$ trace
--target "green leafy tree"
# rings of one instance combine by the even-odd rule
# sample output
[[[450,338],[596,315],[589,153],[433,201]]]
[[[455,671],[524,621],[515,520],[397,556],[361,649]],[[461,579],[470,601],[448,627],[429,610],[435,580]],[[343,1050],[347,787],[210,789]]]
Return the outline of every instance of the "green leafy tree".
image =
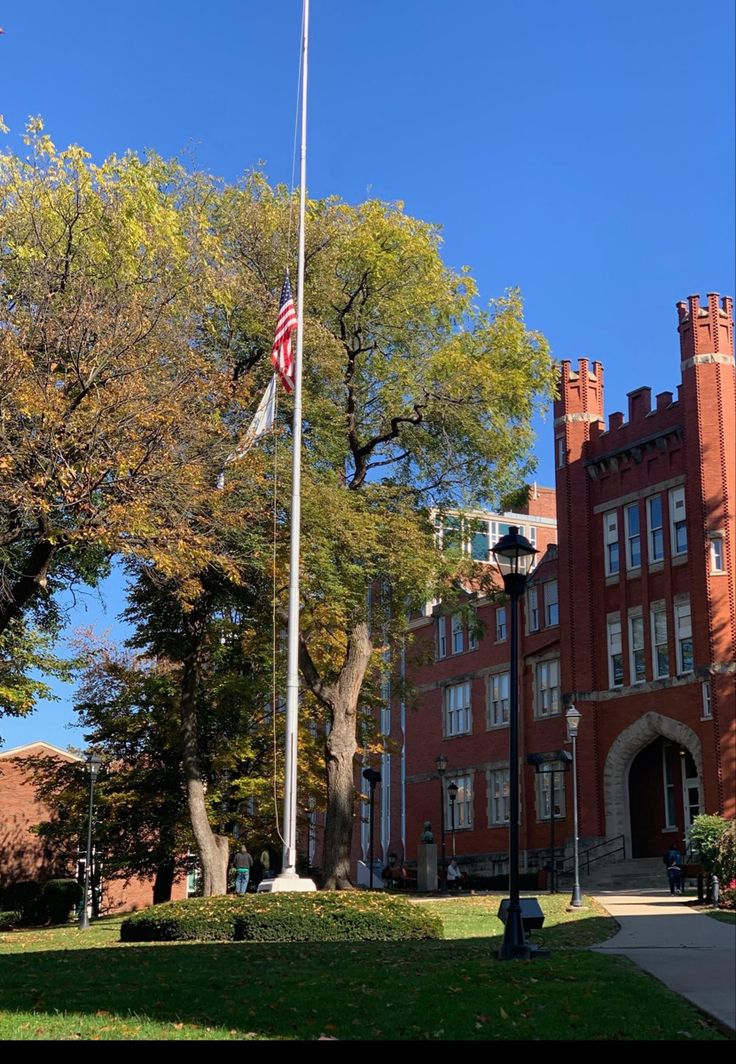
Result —
[[[472,576],[465,561],[441,557],[435,545],[433,513],[497,503],[531,473],[532,414],[553,392],[553,368],[545,338],[525,328],[520,293],[511,291],[485,309],[477,305],[475,284],[467,271],[454,272],[441,261],[439,229],[407,216],[400,205],[371,201],[354,207],[329,199],[308,204],[305,301],[302,631],[300,662],[306,688],[322,708],[326,721],[325,757],[327,786],[324,881],[326,887],[349,887],[349,855],[354,812],[354,769],[358,725],[371,684],[365,685],[394,636],[403,629],[408,611],[454,575]],[[238,309],[244,323],[258,305],[269,307],[289,254],[287,243],[289,196],[284,189],[273,190],[256,174],[239,189],[225,191],[217,216],[224,254],[248,294]],[[383,597],[369,594],[380,585],[386,589]]]

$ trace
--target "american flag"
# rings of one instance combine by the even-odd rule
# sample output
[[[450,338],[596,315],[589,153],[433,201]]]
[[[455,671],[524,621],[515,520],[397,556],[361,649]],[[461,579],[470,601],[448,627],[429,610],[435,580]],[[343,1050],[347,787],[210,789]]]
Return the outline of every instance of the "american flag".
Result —
[[[272,362],[286,391],[291,393],[294,389],[294,359],[292,348],[291,336],[297,327],[297,320],[289,278],[287,273],[283,284],[280,301],[280,306],[272,352]]]

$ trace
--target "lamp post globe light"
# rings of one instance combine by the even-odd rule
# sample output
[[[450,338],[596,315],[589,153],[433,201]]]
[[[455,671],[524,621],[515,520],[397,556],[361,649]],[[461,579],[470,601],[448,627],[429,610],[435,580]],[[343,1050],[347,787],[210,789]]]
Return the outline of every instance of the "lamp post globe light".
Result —
[[[452,858],[456,858],[455,829],[455,804],[459,789],[457,783],[453,781],[448,784],[447,791],[450,802],[451,818]]]
[[[374,820],[375,798],[375,787],[381,780],[381,773],[378,771],[369,767],[363,770],[363,778],[367,780],[370,786],[369,840],[369,859],[370,863],[369,880],[369,889],[373,890],[374,868]]]
[[[508,531],[491,550],[503,580],[505,590],[511,601],[510,634],[510,654],[509,775],[510,801],[509,842],[509,902],[502,946],[498,953],[501,960],[530,957],[530,951],[525,940],[519,892],[519,764],[518,629],[518,602],[524,592],[537,550],[519,531],[518,526],[510,526]]]
[[[84,891],[79,919],[79,929],[89,929],[90,889],[92,853],[92,837],[94,794],[94,785],[102,764],[102,760],[98,755],[88,754],[85,762],[86,770],[90,779],[90,794],[87,831],[87,843],[84,880]]]
[[[440,796],[441,848],[441,866],[442,870],[441,883],[441,889],[443,893],[447,893],[446,839],[445,816],[445,798],[444,779],[447,768],[448,760],[444,754],[441,754],[436,757],[435,762],[440,783]]]
[[[576,908],[584,907],[581,897],[579,877],[579,836],[578,813],[577,762],[576,744],[581,715],[574,705],[570,705],[566,713],[567,737],[572,742],[573,772],[573,806],[574,828],[574,884],[570,902],[570,906]]]

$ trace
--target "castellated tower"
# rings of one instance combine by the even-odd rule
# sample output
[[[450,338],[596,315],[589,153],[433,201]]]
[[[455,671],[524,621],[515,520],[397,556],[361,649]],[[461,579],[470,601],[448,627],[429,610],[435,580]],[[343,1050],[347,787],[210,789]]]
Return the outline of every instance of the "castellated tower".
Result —
[[[581,732],[582,767],[595,781],[595,824],[588,823],[587,831],[609,837],[622,835],[634,857],[655,852],[663,831],[677,831],[680,843],[697,812],[736,814],[736,592],[734,587],[736,486],[736,391],[731,300],[711,293],[703,303],[697,295],[678,305],[682,379],[676,394],[667,390],[653,397],[646,385],[628,393],[628,412],[615,411],[604,423],[602,366],[582,359],[576,368],[563,361],[554,418],[559,535],[560,655],[562,699],[576,704],[585,717],[587,737]]]

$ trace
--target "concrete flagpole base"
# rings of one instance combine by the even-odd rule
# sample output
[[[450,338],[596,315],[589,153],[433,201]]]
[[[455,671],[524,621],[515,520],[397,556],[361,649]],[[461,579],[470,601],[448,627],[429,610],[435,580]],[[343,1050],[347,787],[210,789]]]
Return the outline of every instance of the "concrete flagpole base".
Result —
[[[305,877],[300,877],[296,875],[280,875],[270,880],[263,880],[258,884],[257,892],[315,892],[317,888],[315,884],[312,880]]]

